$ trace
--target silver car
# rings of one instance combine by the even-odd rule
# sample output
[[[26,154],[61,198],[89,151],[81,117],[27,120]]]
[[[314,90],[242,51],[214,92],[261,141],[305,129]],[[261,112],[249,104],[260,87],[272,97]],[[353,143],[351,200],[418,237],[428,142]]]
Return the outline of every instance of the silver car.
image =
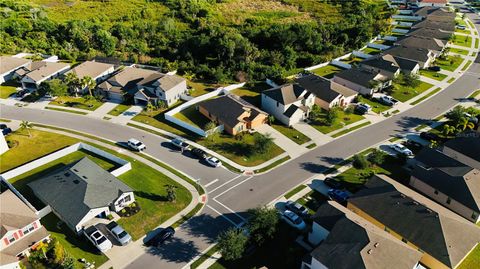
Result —
[[[130,235],[119,225],[114,221],[113,221],[106,225],[106,226],[109,232],[119,241],[122,246],[127,245],[130,241],[131,243],[132,239]]]

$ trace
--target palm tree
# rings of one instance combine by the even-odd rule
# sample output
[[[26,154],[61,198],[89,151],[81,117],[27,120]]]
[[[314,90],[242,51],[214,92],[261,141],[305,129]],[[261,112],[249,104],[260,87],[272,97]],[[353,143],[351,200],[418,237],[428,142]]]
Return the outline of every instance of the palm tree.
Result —
[[[446,123],[443,127],[443,131],[442,131],[445,136],[447,136],[451,134],[455,133],[456,129],[454,126],[451,126],[447,124]]]
[[[32,122],[31,124],[29,121],[22,121],[20,124],[20,128],[22,129],[26,129],[28,133],[29,137],[31,137],[30,129],[33,128]]]
[[[93,96],[92,91],[92,90],[96,85],[96,81],[92,78],[90,76],[86,76],[81,79],[82,88],[86,88],[85,87],[88,89],[90,97],[91,96]]]
[[[69,88],[70,92],[73,92],[77,97],[77,94],[78,88],[82,86],[82,84],[76,73],[72,72],[68,73],[67,74],[64,80],[67,85]]]
[[[475,127],[474,123],[470,122],[467,118],[461,118],[460,122],[457,124],[457,128],[462,129],[460,130],[465,131],[466,129],[470,129],[471,130]]]

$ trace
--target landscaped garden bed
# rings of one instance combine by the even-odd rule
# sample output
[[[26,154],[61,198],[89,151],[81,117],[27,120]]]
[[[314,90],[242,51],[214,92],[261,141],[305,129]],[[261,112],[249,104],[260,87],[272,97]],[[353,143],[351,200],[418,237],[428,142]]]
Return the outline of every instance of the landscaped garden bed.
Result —
[[[63,96],[59,96],[61,97],[56,97],[55,100],[51,101],[49,104],[53,105],[83,109],[93,111],[95,110],[103,104],[101,101],[99,101],[93,97],[79,97]]]

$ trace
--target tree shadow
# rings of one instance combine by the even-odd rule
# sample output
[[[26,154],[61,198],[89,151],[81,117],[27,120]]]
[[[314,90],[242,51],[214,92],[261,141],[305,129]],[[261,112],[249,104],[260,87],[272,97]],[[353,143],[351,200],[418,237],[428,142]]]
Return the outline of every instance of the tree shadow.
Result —
[[[320,159],[322,162],[325,162],[331,165],[333,165],[343,162],[344,160],[343,158],[335,157],[330,157],[324,156],[320,157]]]
[[[147,247],[147,253],[158,257],[169,262],[182,263],[187,263],[201,253],[198,248],[192,240],[187,241],[177,237],[173,237],[157,248],[155,247]]]
[[[427,124],[431,122],[431,119],[430,119],[415,117],[403,116],[405,117],[401,117],[397,122],[397,123],[403,130],[401,131],[409,130],[422,124]]]
[[[305,162],[300,164],[300,167],[305,170],[312,173],[321,173],[328,169],[328,167],[327,166],[316,163],[310,162]]]
[[[167,197],[165,196],[160,195],[152,193],[148,193],[143,191],[136,191],[134,192],[136,196],[151,200],[153,201],[166,202],[168,201]]]

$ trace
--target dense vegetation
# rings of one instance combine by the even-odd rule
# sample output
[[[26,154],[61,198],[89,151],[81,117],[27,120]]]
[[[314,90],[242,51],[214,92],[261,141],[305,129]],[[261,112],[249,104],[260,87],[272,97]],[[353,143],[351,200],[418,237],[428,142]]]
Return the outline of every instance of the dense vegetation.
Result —
[[[262,0],[254,1],[232,0],[0,0],[0,54],[12,54],[24,51],[54,54],[72,61],[90,59],[96,56],[112,56],[124,61],[153,64],[168,70],[177,69],[182,73],[202,79],[224,82],[284,77],[290,71],[328,60],[345,52],[360,47],[375,35],[388,30],[388,22],[391,12],[383,0]]]

